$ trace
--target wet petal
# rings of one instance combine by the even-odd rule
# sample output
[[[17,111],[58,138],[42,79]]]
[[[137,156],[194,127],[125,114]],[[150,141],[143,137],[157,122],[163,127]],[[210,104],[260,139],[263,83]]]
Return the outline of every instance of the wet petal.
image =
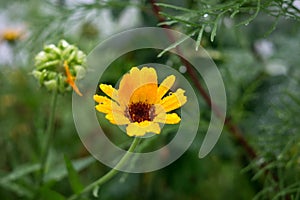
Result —
[[[94,95],[93,98],[96,102],[100,104],[101,102],[101,104],[104,103],[109,103],[112,101],[108,98],[103,96],[98,95]]]
[[[163,80],[163,81],[159,86],[157,92],[157,100],[159,101],[166,93],[173,85],[175,81],[175,76],[173,75],[171,75],[169,76]]]
[[[158,123],[151,122],[147,121],[142,121],[144,122],[138,123],[139,122],[131,123],[126,127],[127,134],[130,136],[142,136],[146,134],[148,132],[150,132],[158,134],[160,133],[160,127]]]
[[[163,107],[165,111],[166,112],[167,112],[171,111],[180,107],[187,102],[187,98],[184,94],[185,91],[181,89],[179,89],[174,93],[164,98],[160,101],[160,103]]]

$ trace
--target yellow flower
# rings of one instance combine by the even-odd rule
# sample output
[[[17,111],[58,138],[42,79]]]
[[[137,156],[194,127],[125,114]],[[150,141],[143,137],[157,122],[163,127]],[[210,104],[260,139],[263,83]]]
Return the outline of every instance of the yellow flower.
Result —
[[[9,42],[14,42],[22,38],[22,37],[24,33],[25,32],[20,31],[22,30],[14,29],[7,29],[2,33],[2,37],[4,41],[5,40]]]
[[[98,104],[95,106],[98,111],[106,114],[106,118],[113,124],[120,125],[126,125],[126,131],[129,136],[142,136],[149,132],[159,134],[161,130],[159,124],[159,123],[168,124],[176,124],[180,122],[180,117],[175,113],[167,113],[178,108],[185,104],[188,98],[184,95],[185,91],[179,88],[176,92],[165,95],[175,82],[175,75],[168,76],[158,87],[157,80],[157,75],[154,68],[143,67],[142,70],[134,66],[130,71],[122,77],[118,90],[109,85],[104,84],[100,84],[100,88],[108,97],[98,95],[94,95],[94,99]]]

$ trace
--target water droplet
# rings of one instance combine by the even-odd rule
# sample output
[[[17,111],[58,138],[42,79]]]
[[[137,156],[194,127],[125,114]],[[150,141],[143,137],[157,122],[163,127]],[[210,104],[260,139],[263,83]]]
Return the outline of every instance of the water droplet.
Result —
[[[208,32],[206,33],[211,32],[211,27],[210,26],[206,26],[204,30],[206,31],[204,32]]]
[[[282,6],[283,9],[286,9],[290,6],[286,3],[283,3]]]
[[[185,73],[187,70],[186,66],[180,66],[179,69],[180,74],[181,73]]]

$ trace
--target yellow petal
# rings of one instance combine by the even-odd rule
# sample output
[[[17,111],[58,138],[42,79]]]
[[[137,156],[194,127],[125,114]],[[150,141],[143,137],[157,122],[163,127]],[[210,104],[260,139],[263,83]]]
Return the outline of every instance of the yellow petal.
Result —
[[[108,119],[112,124],[121,125],[130,124],[130,123],[129,119],[122,114],[114,112],[112,113],[110,113],[105,116],[107,120]]]
[[[122,125],[131,123],[130,122],[130,121],[125,115],[125,110],[117,104],[117,103],[106,97],[98,95],[94,95],[93,97],[95,101],[99,103],[99,104],[94,107],[98,110],[98,111],[106,114],[106,118],[113,124]]]
[[[133,78],[131,74],[125,74],[122,78],[120,82],[118,93],[119,98],[121,102],[119,103],[128,104],[130,97],[135,89],[138,88],[139,83],[137,78]]]
[[[168,112],[178,108],[182,106],[182,105],[186,103],[187,99],[187,98],[184,94],[185,91],[183,89],[179,89],[174,93],[164,98],[160,101],[160,103],[163,107],[165,112]]]
[[[117,90],[110,85],[102,84],[99,85],[99,86],[102,91],[111,98],[115,100],[117,100]]]
[[[150,84],[146,84],[138,88],[134,91],[133,92],[130,98],[129,103],[130,105],[131,103],[144,102],[149,104],[153,104],[155,103],[157,99],[156,96],[157,98],[156,92],[157,94],[157,84],[149,83]]]
[[[111,100],[109,98],[102,96],[96,94],[96,95],[93,96],[93,98],[96,102],[100,104],[101,103],[102,104],[103,103],[108,104],[106,103],[111,103]]]
[[[129,104],[129,102],[140,100],[145,101],[146,99],[151,102],[156,101],[157,83],[157,76],[156,72],[154,68],[143,67],[141,70],[136,67],[134,67],[130,70],[129,74],[125,74],[120,82],[120,84],[118,92],[118,96],[120,100],[124,105]],[[155,92],[154,94],[152,93]]]
[[[104,113],[108,113],[112,112],[111,107],[112,106],[103,105],[99,104],[95,106],[96,110],[98,110],[100,112]]]
[[[175,76],[173,75],[171,75],[169,76],[163,80],[163,81],[159,86],[157,92],[157,99],[158,101],[165,95],[167,91],[171,88],[175,81]]]
[[[181,118],[175,113],[168,114],[161,112],[163,113],[158,114],[153,120],[153,122],[157,122],[167,124],[176,124],[180,122],[181,120]]]
[[[94,95],[93,97],[96,102],[99,103],[99,104],[94,107],[98,110],[98,111],[103,113],[118,112],[118,113],[123,114],[124,113],[124,109],[117,104],[117,103],[106,97],[98,95]]]
[[[148,67],[143,67],[140,71],[140,84],[142,85],[150,83],[153,83],[157,85],[157,77],[156,70],[154,68]]]
[[[160,127],[158,123],[151,122],[147,121],[144,121],[139,123],[137,122],[128,124],[128,126],[126,128],[127,134],[130,136],[143,136],[148,132],[150,132],[158,134],[160,133]]]

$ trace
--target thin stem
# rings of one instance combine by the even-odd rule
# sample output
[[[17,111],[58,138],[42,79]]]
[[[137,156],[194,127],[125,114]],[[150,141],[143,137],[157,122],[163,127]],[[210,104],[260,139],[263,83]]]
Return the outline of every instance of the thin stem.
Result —
[[[40,177],[39,184],[42,185],[44,177],[46,165],[50,147],[51,141],[51,137],[53,130],[54,126],[55,108],[56,108],[58,91],[56,90],[54,90],[52,95],[51,106],[50,116],[49,117],[47,127],[45,134],[45,140],[44,145],[42,150],[42,154],[40,172]]]
[[[106,174],[97,180],[85,187],[82,191],[77,194],[72,195],[68,200],[74,200],[80,197],[81,194],[85,193],[90,191],[97,186],[99,187],[111,179],[120,171],[116,170],[118,169],[124,165],[131,155],[131,154],[137,146],[141,139],[142,138],[135,137],[131,144],[131,145],[128,150],[125,154],[120,160],[114,168],[112,169]]]

